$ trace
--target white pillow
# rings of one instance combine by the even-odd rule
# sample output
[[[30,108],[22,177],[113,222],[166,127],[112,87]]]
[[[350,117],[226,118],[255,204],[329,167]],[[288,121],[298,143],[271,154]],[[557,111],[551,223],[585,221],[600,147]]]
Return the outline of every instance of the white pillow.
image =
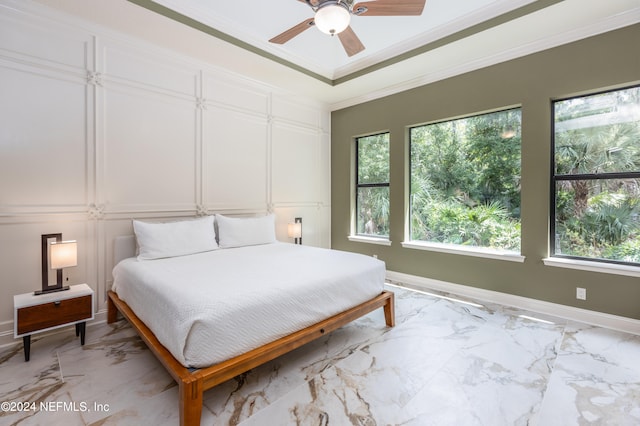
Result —
[[[275,215],[271,214],[262,217],[242,218],[231,218],[220,215],[216,215],[216,220],[218,228],[218,243],[221,248],[239,247],[253,245],[276,243],[275,228]]]
[[[133,220],[133,226],[139,248],[138,259],[143,260],[155,259],[186,255],[214,250],[218,248],[215,238],[214,221],[213,215],[196,219],[161,223],[151,223]]]

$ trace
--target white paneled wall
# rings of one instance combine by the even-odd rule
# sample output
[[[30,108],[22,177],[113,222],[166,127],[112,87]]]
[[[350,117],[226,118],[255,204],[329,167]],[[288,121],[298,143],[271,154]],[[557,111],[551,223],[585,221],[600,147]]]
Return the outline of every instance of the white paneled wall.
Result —
[[[13,295],[34,290],[40,287],[40,234],[63,232],[63,238],[79,240],[79,267],[64,270],[69,284],[87,282],[97,293],[98,311],[105,311],[105,293],[111,283],[113,237],[132,233],[131,218],[169,219],[207,214],[277,214],[277,238],[287,242],[286,225],[296,217],[303,217],[304,244],[330,247],[330,112],[326,106],[300,97],[143,42],[92,25],[33,4],[21,10],[19,1],[0,0],[0,268],[3,272],[0,290],[0,344],[12,340]]]

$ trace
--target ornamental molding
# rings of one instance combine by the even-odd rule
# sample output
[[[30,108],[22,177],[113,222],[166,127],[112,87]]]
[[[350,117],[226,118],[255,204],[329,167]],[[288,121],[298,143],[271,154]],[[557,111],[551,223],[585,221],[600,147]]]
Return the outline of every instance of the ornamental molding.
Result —
[[[96,86],[102,86],[103,82],[102,79],[102,75],[100,72],[92,71],[87,71],[87,82],[89,85]]]
[[[196,105],[197,109],[202,110],[206,110],[207,108],[207,100],[204,98],[199,97],[197,98],[196,99]]]
[[[98,205],[92,203],[88,207],[88,214],[90,219],[93,220],[100,220],[104,219],[105,213],[105,211],[104,213],[105,208],[104,204]]]
[[[205,216],[209,215],[209,211],[207,207],[206,206],[202,204],[198,204],[196,207],[196,215],[199,216]]]

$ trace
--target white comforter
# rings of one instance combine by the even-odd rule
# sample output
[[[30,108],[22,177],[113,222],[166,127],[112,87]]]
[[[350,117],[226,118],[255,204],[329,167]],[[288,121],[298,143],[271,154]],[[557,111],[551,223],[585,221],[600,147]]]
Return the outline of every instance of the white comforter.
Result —
[[[283,243],[217,250],[193,255],[164,259],[140,261],[133,257],[122,261],[113,269],[114,283],[112,289],[125,301],[180,363],[188,367],[204,367],[218,363],[311,325],[374,297],[382,292],[385,276],[385,264],[377,259],[358,254]]]

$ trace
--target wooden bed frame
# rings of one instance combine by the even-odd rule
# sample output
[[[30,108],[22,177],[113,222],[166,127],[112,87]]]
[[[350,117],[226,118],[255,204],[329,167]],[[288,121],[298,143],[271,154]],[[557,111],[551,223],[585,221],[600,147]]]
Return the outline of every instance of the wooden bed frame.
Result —
[[[200,422],[203,400],[203,392],[236,376],[295,349],[353,321],[383,306],[386,325],[392,328],[395,324],[394,292],[384,291],[374,298],[359,305],[297,332],[291,334],[246,353],[209,367],[193,370],[183,367],[157,339],[148,327],[138,318],[127,304],[112,291],[108,291],[108,323],[116,322],[118,310],[130,323],[150,349],[178,384],[179,394],[180,424],[184,426],[198,426]]]

